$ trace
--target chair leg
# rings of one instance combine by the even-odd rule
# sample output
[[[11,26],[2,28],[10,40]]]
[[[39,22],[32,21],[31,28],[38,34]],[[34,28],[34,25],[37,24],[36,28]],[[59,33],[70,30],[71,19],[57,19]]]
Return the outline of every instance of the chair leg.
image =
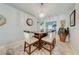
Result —
[[[26,49],[26,41],[24,44],[24,53]]]
[[[31,53],[31,44],[29,47],[29,56]]]
[[[52,46],[50,44],[50,56],[52,53]]]
[[[56,40],[54,40],[53,44],[53,48],[55,48]]]

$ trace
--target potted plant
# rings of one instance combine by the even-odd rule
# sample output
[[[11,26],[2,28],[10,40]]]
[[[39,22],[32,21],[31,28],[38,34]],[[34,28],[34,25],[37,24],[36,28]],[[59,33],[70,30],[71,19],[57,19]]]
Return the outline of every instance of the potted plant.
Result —
[[[59,28],[58,34],[61,42],[65,42],[66,38],[66,30],[63,26],[63,28]]]

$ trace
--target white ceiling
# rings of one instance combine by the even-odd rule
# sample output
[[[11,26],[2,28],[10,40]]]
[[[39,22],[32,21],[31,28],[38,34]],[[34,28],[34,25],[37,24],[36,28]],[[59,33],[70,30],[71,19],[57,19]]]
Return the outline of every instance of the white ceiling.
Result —
[[[43,12],[45,13],[45,17],[53,17],[58,15],[67,14],[73,9],[74,5],[73,3],[45,3],[43,6]],[[19,9],[32,15],[40,19],[39,14],[41,10],[41,4],[39,3],[11,3],[8,5],[10,5]]]

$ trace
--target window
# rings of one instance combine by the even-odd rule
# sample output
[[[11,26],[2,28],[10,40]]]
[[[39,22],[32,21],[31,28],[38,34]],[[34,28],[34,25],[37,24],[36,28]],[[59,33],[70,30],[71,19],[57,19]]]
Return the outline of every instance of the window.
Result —
[[[56,21],[49,21],[51,22],[47,22],[46,25],[46,30],[47,32],[51,31],[53,31],[51,32],[56,31]]]

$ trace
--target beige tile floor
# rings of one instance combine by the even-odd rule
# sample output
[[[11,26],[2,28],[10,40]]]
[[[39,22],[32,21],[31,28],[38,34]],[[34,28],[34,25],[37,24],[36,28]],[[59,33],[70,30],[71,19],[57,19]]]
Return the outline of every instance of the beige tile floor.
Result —
[[[71,46],[69,42],[64,42],[66,43],[60,42],[59,38],[58,40],[57,38],[55,47],[52,51],[52,55],[77,55],[78,53],[77,54],[73,48],[71,48]],[[0,50],[0,55],[4,55],[8,54],[15,55],[29,55],[27,53],[23,51],[24,49],[23,50],[24,46],[24,40],[23,40],[15,44],[13,44],[11,45],[6,47],[2,47]],[[42,48],[41,50],[37,50],[30,55],[50,55],[50,53]],[[35,48],[33,45],[32,49]],[[48,47],[47,45],[46,47]]]
[[[65,42],[67,43],[60,42],[58,39],[56,42],[56,46],[55,47],[52,51],[52,55],[75,55],[76,54],[74,50],[73,50],[69,44],[70,43]],[[15,55],[27,55],[26,51],[24,54],[23,49],[23,45],[18,46],[15,50]],[[48,51],[47,51],[42,48],[41,50],[37,50],[30,55],[50,55]],[[34,48],[33,46],[32,48]]]

